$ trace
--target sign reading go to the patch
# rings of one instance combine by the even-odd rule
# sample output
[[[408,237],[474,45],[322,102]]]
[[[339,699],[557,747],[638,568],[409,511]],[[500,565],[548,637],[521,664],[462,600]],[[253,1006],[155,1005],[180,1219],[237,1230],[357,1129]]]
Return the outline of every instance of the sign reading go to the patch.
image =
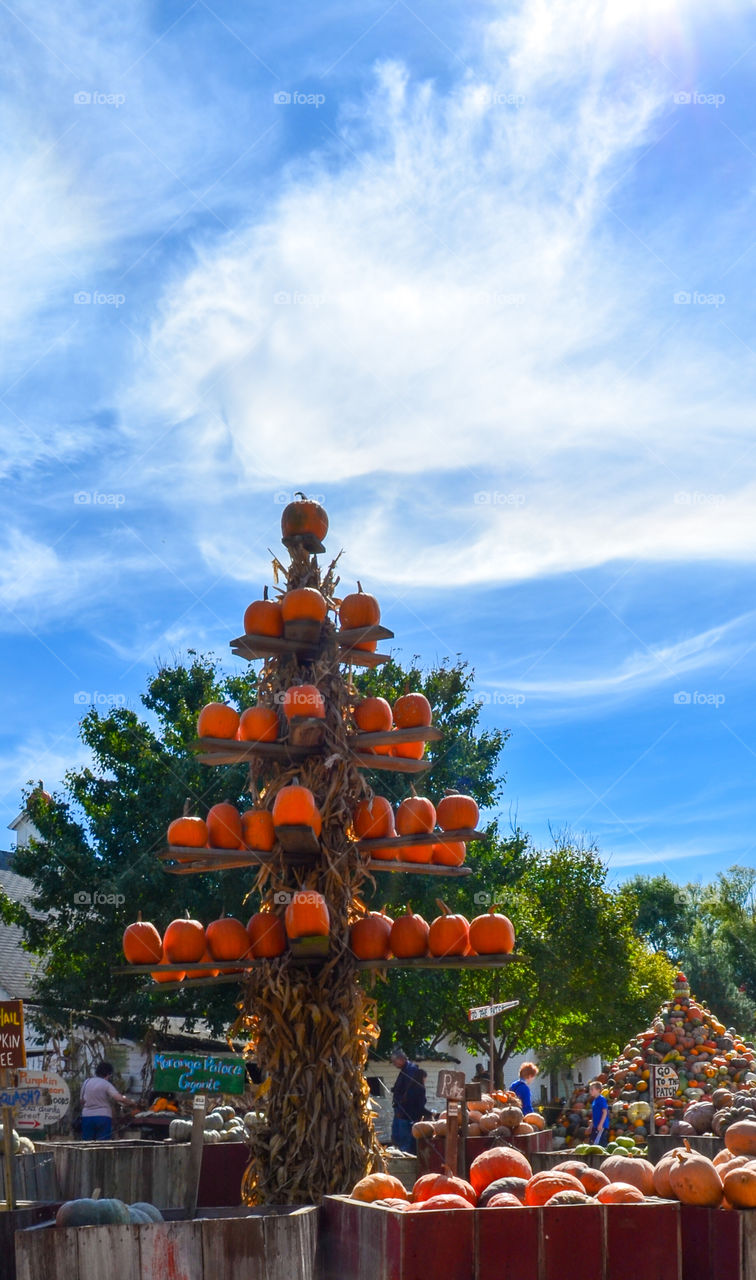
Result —
[[[673,1067],[668,1064],[660,1064],[652,1067],[652,1091],[655,1099],[670,1099],[676,1097],[679,1086],[679,1077]]]
[[[0,1094],[0,1105],[15,1108],[14,1123],[17,1128],[25,1130],[39,1130],[57,1122],[65,1117],[70,1107],[70,1091],[67,1082],[57,1074],[43,1071],[21,1069],[17,1073],[16,1087],[4,1089]]]
[[[202,1055],[155,1052],[153,1060],[153,1089],[159,1092],[220,1093],[243,1094],[246,1087],[246,1073],[244,1059],[240,1056],[219,1054],[215,1055]]]
[[[24,1034],[23,1003],[19,999],[10,1001],[0,1001],[0,1068],[8,1069],[26,1067],[26,1060]]]

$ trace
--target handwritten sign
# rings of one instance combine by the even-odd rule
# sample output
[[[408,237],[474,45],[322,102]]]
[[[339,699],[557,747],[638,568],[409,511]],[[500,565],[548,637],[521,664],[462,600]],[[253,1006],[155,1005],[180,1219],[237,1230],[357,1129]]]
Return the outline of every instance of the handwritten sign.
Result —
[[[18,1129],[40,1130],[64,1118],[70,1108],[70,1090],[65,1080],[54,1073],[21,1069],[16,1074],[16,1086],[0,1091],[0,1105],[16,1108],[15,1125]]]
[[[156,1052],[153,1059],[153,1089],[159,1092],[174,1092],[243,1094],[246,1087],[246,1073],[244,1059],[240,1056],[219,1054],[215,1055],[199,1055],[179,1053]]]
[[[436,1097],[449,1099],[462,1100],[465,1096],[465,1075],[463,1071],[439,1070],[436,1092]]]
[[[500,1013],[519,1005],[519,1001],[515,1000],[485,1006],[475,1007],[468,1009],[468,1020],[472,1021],[487,1018],[494,1017]]]
[[[26,1060],[24,1034],[23,1003],[19,1000],[0,1001],[0,1069],[22,1068],[26,1066]]]
[[[653,1097],[657,1099],[668,1099],[676,1097],[679,1086],[679,1076],[672,1066],[668,1064],[660,1064],[653,1067],[652,1087]]]

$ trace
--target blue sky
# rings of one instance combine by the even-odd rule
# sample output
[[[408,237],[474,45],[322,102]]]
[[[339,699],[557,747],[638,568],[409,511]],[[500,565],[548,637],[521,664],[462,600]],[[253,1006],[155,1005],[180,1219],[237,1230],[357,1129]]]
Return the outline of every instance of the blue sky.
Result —
[[[753,727],[756,444],[753,427],[756,122],[753,109],[756,19],[747,6],[661,0],[444,4],[182,4],[111,6],[19,3],[0,11],[7,70],[2,87],[2,311],[0,636],[5,666],[0,803],[9,822],[28,777],[55,788],[67,767],[82,761],[77,694],[135,704],[155,663],[191,646],[222,652],[266,579],[283,496],[302,488],[325,499],[331,519],[330,549],[346,548],[343,576],[377,591],[400,657],[465,654],[476,668],[485,722],[511,728],[504,809],[540,842],[565,825],[597,839],[617,880],[640,869],[694,880],[754,857],[756,734]]]

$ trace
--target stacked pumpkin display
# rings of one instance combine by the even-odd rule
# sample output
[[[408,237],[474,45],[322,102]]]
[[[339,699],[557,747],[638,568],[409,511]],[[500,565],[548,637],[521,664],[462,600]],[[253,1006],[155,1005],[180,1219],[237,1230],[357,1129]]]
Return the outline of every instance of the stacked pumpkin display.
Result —
[[[494,906],[470,922],[461,914],[453,913],[439,900],[440,913],[429,925],[420,914],[414,914],[411,909],[394,919],[386,915],[385,908],[380,912],[368,912],[353,924],[350,931],[350,947],[359,960],[383,960],[392,956],[398,959],[415,959],[429,956],[438,958],[453,957],[508,955],[514,950],[515,932],[511,921]]]
[[[466,844],[464,840],[454,839],[454,833],[474,832],[479,816],[478,806],[473,797],[451,792],[447,793],[436,808],[430,800],[420,796],[411,787],[411,795],[402,801],[395,812],[387,798],[376,796],[360,802],[355,808],[352,819],[355,838],[361,841],[391,841],[395,843],[370,847],[370,856],[380,861],[394,861],[422,864],[434,863],[439,865],[460,866],[466,859]],[[434,834],[438,823],[438,841],[415,843],[410,838]],[[408,844],[401,843],[401,837],[408,837]]]
[[[383,697],[369,697],[356,704],[354,711],[354,717],[358,730],[364,733],[396,734],[397,740],[375,745],[361,746],[361,750],[379,755],[416,760],[422,759],[425,751],[425,741],[401,741],[402,735],[396,732],[402,730],[424,730],[432,725],[432,710],[430,704],[422,693],[408,691],[396,700],[393,707]]]
[[[654,1116],[656,1132],[684,1135],[710,1133],[722,1136],[729,1124],[754,1114],[756,1110],[756,1056],[753,1045],[745,1043],[732,1028],[728,1029],[702,1004],[692,999],[685,974],[678,974],[673,1000],[665,1003],[649,1027],[626,1045],[621,1056],[610,1066],[607,1078],[607,1093],[611,1101],[611,1134],[627,1133],[644,1139],[648,1121],[639,1126],[633,1104],[649,1100],[650,1067],[662,1063],[669,1063],[678,1074],[677,1097],[657,1103]]]

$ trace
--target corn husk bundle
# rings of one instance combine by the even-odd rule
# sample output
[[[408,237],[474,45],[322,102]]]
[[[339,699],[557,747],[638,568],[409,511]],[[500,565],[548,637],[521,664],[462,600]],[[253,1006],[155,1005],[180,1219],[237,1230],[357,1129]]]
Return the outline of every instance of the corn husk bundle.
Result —
[[[234,1033],[247,1036],[265,1080],[261,1088],[267,1119],[250,1134],[250,1160],[241,1189],[245,1204],[316,1203],[326,1194],[347,1193],[358,1179],[385,1165],[368,1108],[369,1089],[364,1074],[369,1049],[380,1033],[375,1021],[375,1004],[362,989],[347,941],[349,925],[360,910],[359,893],[369,876],[348,832],[355,803],[371,792],[351,759],[347,738],[353,690],[339,667],[334,625],[327,620],[324,649],[316,662],[300,665],[294,656],[267,660],[258,685],[260,701],[276,707],[283,692],[293,684],[312,683],[319,687],[326,706],[324,751],[293,766],[258,762],[251,768],[250,787],[265,808],[271,808],[278,790],[295,780],[313,791],[323,818],[321,852],[314,864],[290,865],[277,844],[271,862],[260,868],[255,885],[265,909],[284,911],[275,898],[283,891],[312,888],[325,896],[330,914],[331,954],[325,964],[308,967],[288,953],[249,972]],[[286,575],[289,587],[314,586],[333,599],[335,561],[321,581],[316,559],[296,550],[287,571],[276,561],[274,571]]]

